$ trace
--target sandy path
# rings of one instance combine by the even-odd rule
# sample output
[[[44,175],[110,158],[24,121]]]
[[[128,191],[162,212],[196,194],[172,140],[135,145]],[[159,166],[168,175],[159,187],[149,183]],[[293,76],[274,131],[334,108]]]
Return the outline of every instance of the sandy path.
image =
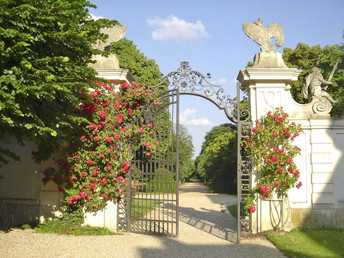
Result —
[[[161,236],[127,233],[122,235],[108,236],[70,236],[50,234],[37,234],[30,230],[14,230],[8,233],[0,232],[0,257],[7,257],[189,257],[284,257],[269,241],[259,238],[243,240],[240,245],[235,244],[236,238],[236,221],[231,216],[220,211],[222,201],[236,202],[235,197],[224,194],[210,194],[205,186],[199,182],[194,181],[183,185],[180,192],[180,234],[178,238],[173,238]]]

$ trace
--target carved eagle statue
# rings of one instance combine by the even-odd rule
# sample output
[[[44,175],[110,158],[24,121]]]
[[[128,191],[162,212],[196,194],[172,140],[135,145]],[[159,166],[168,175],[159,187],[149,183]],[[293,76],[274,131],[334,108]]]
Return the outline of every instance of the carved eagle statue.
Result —
[[[275,42],[278,47],[279,47],[283,46],[284,42],[284,35],[283,28],[278,24],[274,23],[267,26],[262,26],[262,18],[259,18],[258,20],[253,23],[244,23],[243,26],[243,30],[247,36],[257,43],[260,47],[261,48],[261,52],[268,52],[275,51],[275,48],[271,40],[271,38],[275,38]]]
[[[101,28],[100,31],[101,33],[109,35],[108,36],[108,38],[104,42],[98,39],[96,43],[91,46],[96,49],[103,50],[107,51],[107,48],[113,43],[121,39],[125,35],[127,28],[126,26],[118,25],[114,25],[114,26],[107,28]]]

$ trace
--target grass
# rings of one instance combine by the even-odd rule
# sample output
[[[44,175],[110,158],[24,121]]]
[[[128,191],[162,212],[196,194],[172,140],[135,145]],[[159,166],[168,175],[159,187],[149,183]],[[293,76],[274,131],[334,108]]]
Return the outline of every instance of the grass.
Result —
[[[57,234],[76,235],[113,235],[117,234],[105,228],[101,227],[81,226],[81,224],[77,223],[72,223],[57,219],[58,220],[52,220],[44,222],[46,223],[40,224],[34,228],[35,232],[40,233],[53,233]]]
[[[153,210],[156,206],[160,204],[160,202],[158,201],[152,201],[154,200],[149,201],[149,200],[145,202],[144,200],[133,199],[131,206],[131,218],[134,219],[138,219],[143,218],[147,214]]]
[[[232,204],[234,205],[227,206],[227,208],[230,213],[233,217],[237,219],[237,204]]]
[[[277,232],[267,232],[266,234],[267,238],[279,248],[286,256],[291,257],[334,257],[344,257],[344,229],[337,228],[333,229],[329,229],[313,228],[306,229],[300,228],[287,233]]]
[[[80,221],[74,221],[71,219],[56,219],[52,220],[46,221],[42,224],[35,223],[29,224],[24,224],[16,228],[24,230],[27,229],[33,229],[37,233],[51,233],[55,234],[76,235],[116,235],[119,233],[115,233],[106,228],[100,227],[82,226]]]
[[[166,193],[176,193],[176,181],[174,180],[172,175],[162,175],[158,174],[154,176],[154,178],[150,181],[146,182],[142,182],[138,189],[139,192],[143,192]]]

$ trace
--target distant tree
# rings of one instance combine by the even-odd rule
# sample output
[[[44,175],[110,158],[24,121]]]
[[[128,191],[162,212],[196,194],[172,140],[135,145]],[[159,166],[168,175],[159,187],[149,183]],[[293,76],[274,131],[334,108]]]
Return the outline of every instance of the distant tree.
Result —
[[[207,132],[207,133],[204,138],[201,149],[201,153],[203,153],[209,144],[213,141],[219,136],[226,132],[231,131],[229,130],[235,129],[235,126],[231,124],[227,123],[223,124],[222,125],[213,127],[211,131]]]
[[[51,149],[72,130],[84,121],[75,110],[79,109],[80,97],[79,92],[88,90],[93,84],[96,75],[94,70],[88,67],[92,54],[101,54],[103,51],[95,50],[90,46],[98,39],[104,40],[107,36],[99,32],[100,28],[115,25],[117,21],[102,19],[95,21],[90,19],[88,8],[96,6],[85,0],[0,0],[0,139],[0,162],[6,162],[6,156],[16,157],[7,150],[3,142],[11,136],[16,137],[18,141],[29,140],[36,143],[46,143],[46,147]]]
[[[181,125],[179,127],[179,177],[182,182],[187,181],[189,180],[194,172],[195,168],[195,165],[193,160],[192,157],[194,153],[194,146],[192,141],[192,137],[185,126]]]
[[[126,69],[130,69],[131,73],[134,75],[136,82],[146,87],[158,84],[161,80],[161,73],[158,66],[155,61],[146,57],[133,43],[134,42],[124,38],[116,42],[111,45],[111,52],[116,54],[119,60],[120,67]]]
[[[202,150],[196,161],[196,168],[198,176],[206,182],[211,192],[217,192],[236,193],[236,188],[237,146],[237,132],[231,124],[223,124],[223,125],[214,127],[205,137],[205,141],[202,145]]]

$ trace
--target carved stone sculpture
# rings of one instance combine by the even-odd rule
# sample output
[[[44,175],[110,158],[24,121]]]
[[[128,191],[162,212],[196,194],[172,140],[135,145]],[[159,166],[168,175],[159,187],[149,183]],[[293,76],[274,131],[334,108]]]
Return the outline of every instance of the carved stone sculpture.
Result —
[[[275,23],[269,25],[265,27],[262,24],[262,18],[259,18],[256,22],[252,23],[244,23],[243,26],[243,30],[247,36],[257,43],[260,47],[261,48],[261,52],[268,52],[275,51],[275,48],[271,40],[271,38],[275,38],[275,42],[278,47],[279,47],[283,46],[284,42],[284,34],[283,29],[280,25]]]
[[[275,23],[269,25],[265,27],[262,24],[262,18],[260,18],[253,23],[243,23],[243,30],[247,36],[257,43],[260,46],[261,52],[256,54],[254,59],[254,63],[253,68],[287,68],[283,60],[281,52],[275,52],[275,48],[270,38],[275,38],[275,42],[278,47],[283,46],[284,42],[284,34],[283,29],[280,25]]]
[[[332,110],[332,104],[337,102],[325,91],[328,86],[322,88],[321,84],[331,85],[332,83],[331,81],[335,71],[337,69],[338,61],[334,67],[328,80],[325,80],[322,75],[319,68],[315,67],[311,68],[311,73],[307,76],[305,84],[303,85],[302,92],[303,96],[307,99],[312,98],[312,102],[313,104],[312,108],[314,113],[319,114],[327,114]]]
[[[108,37],[105,42],[103,42],[99,40],[94,44],[92,46],[93,48],[110,52],[110,45],[115,42],[121,39],[125,35],[127,27],[119,25],[115,25],[115,26],[108,28],[103,28],[102,27],[101,32],[108,35]],[[98,69],[118,69],[119,67],[119,61],[116,55],[115,54],[111,54],[107,57],[105,57],[100,55],[96,55],[92,56],[92,60],[97,61],[94,63],[89,64],[89,66],[97,70]]]
[[[127,28],[126,26],[116,25],[115,26],[107,28],[104,28],[100,29],[100,32],[108,35],[108,37],[105,42],[98,40],[95,45],[94,43],[92,46],[93,48],[101,50],[109,51],[109,48],[111,44],[121,39],[125,35]]]

